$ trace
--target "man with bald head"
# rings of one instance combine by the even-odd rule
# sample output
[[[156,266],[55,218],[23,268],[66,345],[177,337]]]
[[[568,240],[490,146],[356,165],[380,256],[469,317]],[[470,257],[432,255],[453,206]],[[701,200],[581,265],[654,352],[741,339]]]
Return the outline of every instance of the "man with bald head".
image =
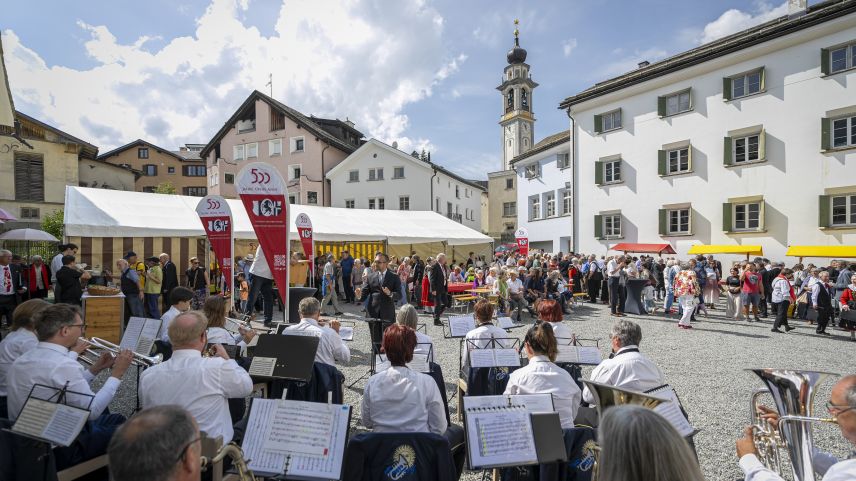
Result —
[[[139,392],[143,408],[164,405],[178,405],[187,410],[195,417],[200,429],[210,437],[222,436],[225,445],[232,441],[234,431],[228,405],[228,398],[241,398],[251,395],[252,381],[248,373],[229,357],[222,345],[214,344],[216,351],[214,356],[202,358],[202,353],[208,344],[207,331],[207,319],[200,311],[190,311],[176,316],[167,329],[173,348],[172,357],[167,361],[146,369],[141,375]]]
[[[825,405],[829,415],[836,419],[843,437],[854,447],[856,447],[856,375],[848,375],[839,380],[833,387],[829,402]],[[740,459],[739,463],[745,474],[745,481],[779,481],[783,479],[777,474],[762,465],[757,456],[757,452],[752,437],[752,427],[746,427],[743,438],[737,440],[737,454]],[[856,479],[856,459],[839,460],[829,453],[823,452],[815,448],[812,458],[814,471],[823,476],[821,481],[840,481]],[[761,407],[765,413],[762,417],[769,421],[775,430],[778,426],[778,414],[767,408]]]
[[[109,468],[111,479],[126,481],[147,481],[151,480],[176,481],[196,481],[200,480],[201,462],[201,437],[199,428],[192,415],[183,408],[173,405],[165,405],[146,409],[136,414],[117,431],[111,440],[108,448]]]

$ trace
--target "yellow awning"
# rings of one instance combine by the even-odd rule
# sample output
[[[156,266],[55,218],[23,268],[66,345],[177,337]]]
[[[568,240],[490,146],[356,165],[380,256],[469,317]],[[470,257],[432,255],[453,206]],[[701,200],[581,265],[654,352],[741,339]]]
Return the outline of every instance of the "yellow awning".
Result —
[[[790,246],[786,252],[786,256],[801,257],[844,258],[856,258],[856,246]]]
[[[700,245],[694,245],[689,249],[688,254],[704,254],[737,254],[763,256],[763,251],[762,246],[758,245]]]

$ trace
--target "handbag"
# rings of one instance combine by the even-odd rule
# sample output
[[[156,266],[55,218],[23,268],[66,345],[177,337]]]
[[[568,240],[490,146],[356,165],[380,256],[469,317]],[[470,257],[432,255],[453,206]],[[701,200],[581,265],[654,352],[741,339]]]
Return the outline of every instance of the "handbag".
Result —
[[[797,297],[796,302],[796,303],[801,304],[807,304],[808,302],[808,297],[809,293],[804,291]]]
[[[818,310],[814,308],[808,308],[806,312],[806,320],[811,321],[817,321],[818,319]]]

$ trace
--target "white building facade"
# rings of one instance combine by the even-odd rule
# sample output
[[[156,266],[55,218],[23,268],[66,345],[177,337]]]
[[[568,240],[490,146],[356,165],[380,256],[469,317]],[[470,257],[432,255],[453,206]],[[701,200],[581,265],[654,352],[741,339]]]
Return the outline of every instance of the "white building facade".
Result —
[[[327,173],[327,178],[330,182],[332,207],[348,208],[435,211],[478,231],[482,231],[482,193],[486,191],[482,186],[462,178],[432,163],[422,160],[375,139],[371,139]]]
[[[603,253],[616,242],[670,243],[682,257],[693,244],[731,244],[762,245],[767,258],[783,260],[788,245],[856,245],[856,1],[836,1],[820,4],[790,18],[775,20],[598,84],[561,103],[572,118],[574,168],[577,180],[574,200],[578,252]]]
[[[572,251],[573,209],[572,166],[570,160],[570,139],[569,130],[546,138],[534,146],[530,151],[513,159],[511,164],[517,174],[517,226],[527,228],[529,235],[529,248],[533,250],[543,250],[548,253],[567,252]]]

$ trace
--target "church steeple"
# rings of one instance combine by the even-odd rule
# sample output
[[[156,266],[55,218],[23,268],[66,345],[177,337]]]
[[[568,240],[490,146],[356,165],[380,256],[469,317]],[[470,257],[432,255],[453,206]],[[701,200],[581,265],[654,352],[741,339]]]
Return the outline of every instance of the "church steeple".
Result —
[[[502,84],[496,88],[502,93],[503,111],[500,121],[502,132],[503,171],[510,169],[510,161],[515,157],[529,150],[533,146],[535,118],[532,113],[532,92],[539,85],[532,80],[529,72],[530,66],[525,63],[527,56],[527,51],[520,46],[519,37],[519,21],[515,19],[514,46],[507,54],[507,65],[504,70]]]

